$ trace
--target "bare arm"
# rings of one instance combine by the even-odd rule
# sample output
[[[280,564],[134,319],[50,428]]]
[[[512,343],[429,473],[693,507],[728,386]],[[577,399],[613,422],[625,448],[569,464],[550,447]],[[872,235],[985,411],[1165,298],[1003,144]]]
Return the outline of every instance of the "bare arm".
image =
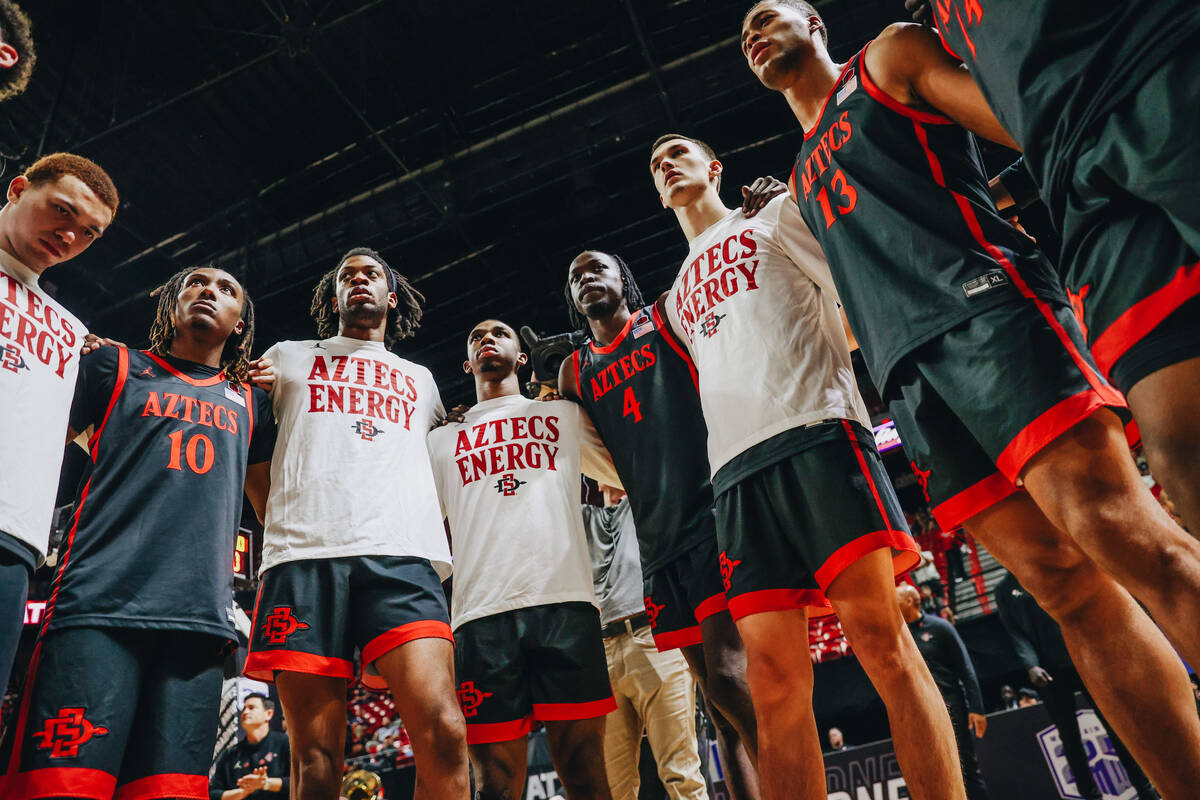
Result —
[[[244,490],[251,504],[260,523],[264,522],[265,506],[270,490],[270,471],[271,461],[256,464],[252,464],[247,467],[244,485]]]
[[[582,422],[581,429],[581,472],[603,484],[624,489],[610,454],[586,411],[581,406],[580,413]]]
[[[580,400],[578,384],[574,366],[574,355],[564,359],[560,365],[557,383],[558,394],[563,398],[578,402]]]
[[[935,32],[923,26],[910,23],[895,23],[884,30],[868,49],[866,55],[866,68],[877,85],[895,100],[909,107],[934,110],[950,118],[966,129],[992,141],[1016,150],[1021,149],[998,121],[966,67],[946,52]]]
[[[844,307],[839,307],[842,322],[848,345],[851,352],[858,350],[860,346],[852,330]]]

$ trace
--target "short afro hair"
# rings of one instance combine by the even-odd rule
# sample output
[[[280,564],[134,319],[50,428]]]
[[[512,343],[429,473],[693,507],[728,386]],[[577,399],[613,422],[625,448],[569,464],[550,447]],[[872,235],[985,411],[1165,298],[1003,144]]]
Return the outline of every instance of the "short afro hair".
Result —
[[[651,146],[650,153],[652,158],[654,153],[665,142],[678,139],[689,142],[697,146],[704,155],[710,162],[719,160],[714,149],[707,143],[703,141],[687,135],[675,133],[669,133],[658,137]],[[721,186],[721,175],[718,174],[716,188],[719,190]]]
[[[119,205],[119,196],[114,183],[105,170],[89,159],[78,155],[60,152],[47,155],[37,160],[23,173],[32,186],[55,181],[65,175],[72,175],[86,184],[110,210],[115,218]]]
[[[765,3],[771,3],[792,8],[807,18],[815,17],[821,22],[820,33],[823,44],[828,48],[828,31],[823,18],[812,4],[803,0],[757,0],[748,10],[743,20],[743,28],[751,13],[757,8]]]
[[[20,94],[26,89],[36,62],[36,56],[29,17],[11,0],[0,0],[0,43],[10,44],[18,53],[18,62],[10,70],[0,70],[0,102],[7,100]]]

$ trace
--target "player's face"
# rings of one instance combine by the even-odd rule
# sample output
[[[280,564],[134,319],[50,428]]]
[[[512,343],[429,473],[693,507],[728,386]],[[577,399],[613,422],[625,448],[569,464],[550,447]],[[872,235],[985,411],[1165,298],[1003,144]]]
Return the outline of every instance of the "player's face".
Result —
[[[650,165],[653,181],[664,207],[679,208],[688,205],[711,186],[715,186],[716,181],[722,170],[721,162],[709,159],[697,144],[684,139],[672,139],[661,144],[652,154]]]
[[[778,90],[782,88],[790,74],[812,54],[816,46],[810,28],[810,19],[789,6],[774,3],[769,0],[753,7],[745,18],[741,34],[742,52],[751,70],[768,89]]]
[[[241,318],[244,302],[244,291],[239,282],[231,275],[223,270],[212,268],[198,268],[189,273],[184,279],[177,298],[175,312],[175,324],[177,328],[189,328],[200,331],[215,331],[227,337],[231,334],[240,334],[245,324]]]
[[[82,180],[72,175],[64,175],[55,180],[32,185],[24,176],[15,177],[9,185],[7,197],[8,205],[0,219],[0,245],[19,261],[38,272],[79,255],[101,236],[112,219],[111,211]]]
[[[479,374],[500,372],[505,374],[515,371],[517,367],[526,363],[527,355],[521,352],[515,331],[509,325],[497,320],[485,320],[474,327],[468,335],[467,344],[467,360],[464,364],[464,372]]]
[[[569,269],[568,280],[576,309],[589,318],[601,318],[613,314],[622,305],[624,288],[618,265],[612,257],[607,254],[595,251],[585,251],[573,260]]]
[[[339,267],[335,277],[337,307],[341,316],[385,318],[388,309],[397,307],[397,296],[389,290],[389,283],[383,266],[373,258],[365,255],[355,255],[345,260]]]

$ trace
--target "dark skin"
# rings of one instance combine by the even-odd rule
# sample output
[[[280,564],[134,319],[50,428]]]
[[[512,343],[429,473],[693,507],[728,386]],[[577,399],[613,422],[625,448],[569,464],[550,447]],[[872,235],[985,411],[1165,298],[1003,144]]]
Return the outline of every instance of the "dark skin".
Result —
[[[757,726],[745,676],[745,654],[743,645],[728,611],[722,611],[705,619],[701,624],[702,643],[681,648],[684,656],[699,683],[718,734],[718,740],[735,794],[739,797],[751,797],[758,794],[754,763],[757,741]],[[586,250],[572,261],[568,274],[576,309],[587,317],[592,338],[599,345],[606,346],[623,330],[632,313],[626,302],[618,265],[608,254]],[[579,391],[572,363],[566,359],[560,369],[558,380],[559,390],[564,397],[579,402]],[[768,190],[775,193],[776,186],[766,183]],[[739,745],[744,745],[747,757],[743,755]]]
[[[966,520],[965,527],[1011,570],[1060,626],[1072,658],[1094,698],[1164,796],[1188,796],[1200,782],[1200,723],[1186,695],[1187,676],[1170,646],[1132,597],[1142,602],[1186,660],[1200,659],[1200,635],[1193,622],[1200,614],[1200,544],[1178,528],[1151,497],[1130,457],[1120,418],[1103,407],[1056,438],[1029,459],[1018,478],[1027,492],[1013,494]],[[866,68],[876,83],[894,100],[908,106],[941,112],[966,128],[1005,145],[1014,144],[995,119],[969,73],[943,50],[935,33],[918,25],[898,24],[888,27],[867,51]],[[752,8],[743,30],[743,50],[750,68],[764,85],[783,94],[801,126],[811,128],[840,71],[820,41],[821,20],[768,0]],[[1116,675],[1106,666],[1120,658],[1127,666]],[[1181,381],[1174,389],[1183,395],[1198,382]],[[1129,394],[1136,418],[1142,411],[1133,403],[1136,387]],[[1148,685],[1140,675],[1154,674],[1157,679]]]
[[[568,800],[611,800],[603,756],[604,720],[602,716],[583,720],[546,721],[547,740],[553,761]],[[504,322],[489,319],[479,322],[467,336],[467,358],[463,363],[464,372],[474,375],[478,402],[505,396],[521,395],[517,369],[526,363],[527,357],[521,350],[516,332]],[[510,741],[471,745],[469,750],[476,777],[476,797],[481,800],[524,797],[527,759],[527,738],[522,736]]]
[[[470,795],[465,722],[457,700],[453,669],[453,644],[442,638],[420,638],[391,649],[372,662],[390,689],[411,738],[418,775],[414,796],[420,800],[451,798],[465,800]],[[291,796],[297,800],[325,800],[338,795],[343,769],[346,710],[346,679],[297,672],[277,671],[276,682],[288,727],[292,755]],[[369,256],[353,256],[340,264],[335,278],[336,292],[332,302],[339,313],[339,335],[365,341],[384,341],[388,310],[396,306],[397,296],[390,291],[384,267]]]

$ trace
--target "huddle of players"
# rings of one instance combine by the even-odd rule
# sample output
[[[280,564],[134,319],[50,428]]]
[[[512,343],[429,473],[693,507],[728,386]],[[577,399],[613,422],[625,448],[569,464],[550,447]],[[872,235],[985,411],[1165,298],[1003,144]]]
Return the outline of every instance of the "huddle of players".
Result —
[[[389,352],[419,322],[421,297],[372,250],[352,250],[318,285],[312,306],[323,340],[279,343],[257,367],[272,394],[248,387],[254,308],[233,276],[208,267],[180,272],[164,286],[148,352],[105,347],[81,359],[69,433],[88,431],[93,470],[65,549],[20,710],[3,789],[18,796],[191,796],[206,773],[212,745],[181,733],[215,728],[215,710],[189,697],[214,696],[221,646],[230,638],[227,542],[211,535],[234,524],[242,485],[266,522],[265,567],[246,672],[276,681],[289,723],[297,797],[328,795],[340,775],[346,684],[355,647],[362,650],[365,682],[390,686],[413,738],[420,796],[465,797],[467,741],[482,797],[520,793],[526,731],[542,719],[569,796],[607,796],[598,735],[610,705],[577,505],[580,470],[625,484],[641,536],[648,611],[660,647],[682,647],[709,700],[743,796],[824,796],[806,633],[807,616],[835,612],[886,706],[910,795],[919,798],[963,798],[949,717],[892,601],[893,579],[917,560],[854,383],[841,304],[940,523],[966,525],[1054,615],[1088,687],[1165,797],[1184,797],[1200,779],[1200,730],[1177,656],[1200,662],[1200,639],[1189,622],[1200,604],[1200,547],[1157,508],[1128,457],[1126,394],[1156,470],[1195,527],[1194,470],[1169,439],[1195,437],[1197,255],[1193,105],[1179,94],[1200,16],[1179,4],[1113,4],[1095,19],[1138,21],[1114,77],[1062,114],[1046,107],[1077,79],[1056,57],[1112,58],[1075,41],[1034,41],[1002,0],[948,0],[935,6],[947,48],[969,57],[970,74],[922,26],[894,25],[842,66],[832,64],[820,15],[800,0],[766,0],[743,21],[742,51],[763,84],[782,93],[806,132],[787,197],[730,211],[719,199],[721,164],[706,144],[674,133],[654,142],[650,164],[655,187],[691,245],[670,291],[647,305],[619,257],[589,250],[571,262],[565,296],[593,339],[562,367],[559,391],[579,404],[520,398],[515,371],[525,361],[511,327],[490,319],[470,331],[464,368],[475,377],[479,403],[460,420],[426,433],[444,415],[430,372]],[[1021,146],[1067,244],[1060,278],[1036,247],[996,213],[970,132]],[[450,563],[436,498],[440,496],[457,550],[454,609],[448,614],[439,584]],[[1013,52],[1040,69],[1042,94],[1014,85]],[[1062,2],[1037,4],[1049,40],[1072,21]],[[118,555],[135,541],[162,554],[139,565]],[[1154,219],[1136,266],[1125,266],[1126,236],[1139,243]],[[23,280],[29,310],[57,308]],[[152,568],[188,559],[195,580]],[[31,228],[44,254],[71,257]],[[134,710],[155,729],[131,735]],[[1145,118],[1171,136],[1148,142]],[[9,218],[27,209],[9,188]]]

